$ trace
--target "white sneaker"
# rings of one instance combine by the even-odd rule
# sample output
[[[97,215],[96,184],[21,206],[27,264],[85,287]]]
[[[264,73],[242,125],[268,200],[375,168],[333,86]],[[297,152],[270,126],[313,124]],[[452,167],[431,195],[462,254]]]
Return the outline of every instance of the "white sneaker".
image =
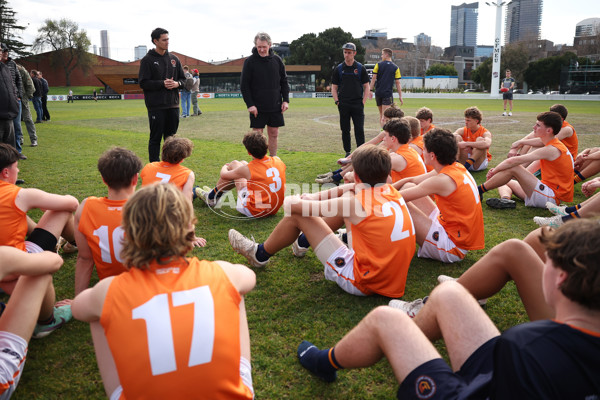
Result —
[[[210,200],[208,196],[211,190],[211,189],[206,186],[202,187],[197,186],[193,188],[193,192],[195,196],[196,197],[202,199],[209,207],[213,207],[216,205],[216,201],[214,199]]]
[[[315,179],[315,182],[321,184],[331,183],[335,183],[334,178],[333,180],[332,175],[331,175],[324,178],[319,178]]]
[[[324,173],[326,174],[321,174],[317,175],[317,179],[321,179],[326,178],[333,176],[333,172],[329,171],[331,172]]]
[[[459,278],[455,278],[445,275],[439,275],[437,278],[437,280],[439,284],[449,281],[457,281],[458,279]],[[486,305],[487,301],[487,298],[483,299],[478,300],[478,302],[482,307]]]
[[[502,115],[503,116],[507,116],[507,114],[505,110]]]
[[[305,256],[309,249],[308,247],[304,247],[300,246],[298,242],[298,238],[297,238],[292,245],[292,249],[294,256],[299,257],[301,257],[300,258]]]
[[[562,216],[558,215],[554,215],[556,216],[548,217],[534,217],[533,219],[536,224],[541,227],[546,226],[553,228],[557,228],[564,224],[563,219],[562,221]]]
[[[510,112],[509,111],[508,116],[512,116],[512,112]]]
[[[428,299],[427,295],[424,299],[417,299],[411,302],[408,302],[400,300],[394,299],[389,302],[389,306],[393,308],[398,309],[405,312],[409,317],[414,318],[415,316],[420,310]]]
[[[258,244],[253,240],[247,238],[243,235],[234,229],[230,229],[228,234],[229,240],[233,250],[247,258],[250,265],[256,267],[264,267],[268,261],[261,262],[257,260],[256,255]]]
[[[551,202],[546,202],[545,207],[553,214],[559,216],[563,216],[567,215],[566,208],[568,206],[560,206],[555,204]]]

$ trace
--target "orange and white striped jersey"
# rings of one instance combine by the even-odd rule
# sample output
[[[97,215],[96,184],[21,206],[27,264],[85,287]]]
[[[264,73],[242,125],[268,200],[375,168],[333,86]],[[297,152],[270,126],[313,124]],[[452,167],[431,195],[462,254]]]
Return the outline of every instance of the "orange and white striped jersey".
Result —
[[[188,168],[180,164],[172,164],[167,162],[159,161],[157,162],[153,162],[145,165],[140,174],[142,181],[142,187],[155,183],[170,183],[182,190],[188,179],[191,170]]]
[[[16,206],[15,200],[21,188],[13,184],[0,180],[0,245],[15,247],[26,252],[25,241],[27,233],[27,224],[26,213]]]
[[[266,156],[261,159],[254,159],[247,165],[250,171],[251,178],[247,182],[248,195],[245,205],[252,215],[256,217],[261,217],[277,213],[283,202],[285,194],[286,175],[285,177],[286,166],[279,157]]]
[[[554,138],[545,146],[555,146],[562,154],[556,159],[552,161],[546,160],[540,160],[540,165],[542,176],[541,182],[546,185],[554,191],[558,205],[560,201],[567,202],[573,201],[574,187],[573,173],[574,175],[573,159],[567,147],[558,139]]]
[[[406,167],[401,171],[396,171],[392,169],[390,173],[393,183],[403,178],[417,176],[423,174],[427,172],[423,161],[420,155],[412,148],[408,144],[404,144],[399,147],[396,151],[396,153],[404,158],[406,162]]]

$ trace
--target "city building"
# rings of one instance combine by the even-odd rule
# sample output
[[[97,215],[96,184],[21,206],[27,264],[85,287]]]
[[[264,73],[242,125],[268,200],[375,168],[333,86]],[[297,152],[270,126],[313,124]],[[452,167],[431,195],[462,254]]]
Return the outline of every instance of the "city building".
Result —
[[[99,55],[103,57],[110,58],[110,45],[108,31],[106,30],[101,30],[100,32],[100,36],[101,42],[99,50],[100,51]]]
[[[600,34],[600,18],[590,18],[583,20],[576,25],[575,37],[584,37],[595,36]]]
[[[420,47],[430,47],[431,45],[431,37],[423,33],[420,33],[414,37],[414,42],[415,46]]]
[[[478,8],[479,2],[468,4],[464,3],[458,6],[451,6],[450,39],[450,47],[455,46],[466,46],[475,47],[477,43],[478,15]]]
[[[134,61],[137,60],[142,59],[147,53],[148,52],[147,47],[146,45],[139,45],[134,48]]]
[[[514,0],[507,5],[506,23],[505,26],[505,44],[515,43],[521,41],[534,41],[540,39],[540,33],[542,12],[543,0]]]

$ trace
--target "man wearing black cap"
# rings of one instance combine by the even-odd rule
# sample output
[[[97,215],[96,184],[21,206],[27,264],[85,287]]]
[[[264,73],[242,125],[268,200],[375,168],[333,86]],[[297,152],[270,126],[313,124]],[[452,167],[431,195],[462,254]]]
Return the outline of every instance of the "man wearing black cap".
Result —
[[[370,95],[368,74],[363,65],[355,61],[356,47],[355,43],[347,43],[342,47],[344,54],[344,62],[339,64],[334,70],[332,78],[332,93],[335,103],[338,107],[340,118],[340,126],[342,133],[343,146],[347,156],[351,154],[350,120],[351,118],[354,125],[355,138],[357,148],[365,142],[364,133],[364,105]]]
[[[18,94],[11,75],[10,70],[7,64],[0,62],[0,142],[5,143],[11,146],[16,147],[14,126],[13,121],[18,115]],[[6,44],[0,42],[1,52],[8,51]]]

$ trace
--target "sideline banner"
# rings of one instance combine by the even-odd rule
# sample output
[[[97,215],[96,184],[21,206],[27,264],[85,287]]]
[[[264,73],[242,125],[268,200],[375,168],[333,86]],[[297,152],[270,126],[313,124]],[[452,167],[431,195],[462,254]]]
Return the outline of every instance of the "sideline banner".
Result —
[[[96,96],[98,100],[120,100],[124,97],[119,94],[100,94]],[[48,95],[48,101],[67,101],[68,95]],[[92,100],[94,99],[92,95],[72,95],[74,101],[81,100]]]

